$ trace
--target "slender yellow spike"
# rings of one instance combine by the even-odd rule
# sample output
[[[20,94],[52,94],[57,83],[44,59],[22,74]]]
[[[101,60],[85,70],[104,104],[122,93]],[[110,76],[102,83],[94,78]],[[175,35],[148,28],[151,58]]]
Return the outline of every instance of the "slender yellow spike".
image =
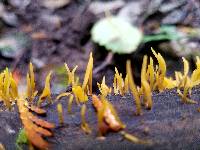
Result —
[[[72,112],[72,103],[74,98],[75,97],[71,94],[69,98],[68,107],[68,113],[71,114]]]
[[[152,47],[151,49],[154,55],[157,59],[159,65],[157,74],[156,75],[156,86],[157,86],[159,91],[163,91],[165,87],[164,86],[163,84],[164,78],[166,74],[166,64],[164,59],[159,52],[158,55],[153,49]]]
[[[69,96],[71,93],[67,92],[66,92],[59,94],[56,98],[56,100],[58,100],[63,97]]]
[[[113,84],[114,94],[118,94],[117,81],[117,77],[115,73]]]
[[[87,66],[84,79],[82,86],[82,88],[83,90],[91,95],[92,95],[92,77],[93,63],[93,58],[92,53],[91,51],[90,56]],[[86,91],[87,85],[88,87],[88,91]]]
[[[143,62],[141,72],[141,83],[144,94],[144,100],[145,106],[149,109],[153,108],[152,107],[152,102],[151,89],[149,83],[148,84],[146,76],[147,68],[147,58],[146,54],[143,58]]]
[[[81,128],[86,134],[90,134],[92,132],[87,122],[86,121],[85,115],[86,111],[86,106],[84,103],[83,106],[81,108],[81,117],[82,123],[81,124]]]
[[[29,68],[30,76],[31,88],[33,94],[35,91],[35,79],[34,75],[33,66],[31,62],[30,61]]]
[[[27,73],[27,78],[26,76],[27,82],[26,96],[30,102],[32,101],[37,93],[37,91],[35,91],[35,79],[34,75],[33,66],[31,62],[30,61],[29,68],[29,73]]]
[[[38,101],[38,105],[40,105],[42,103],[43,99],[47,97],[50,103],[51,101],[52,103],[51,94],[50,83],[52,72],[53,71],[50,71],[46,78],[45,82],[45,86],[41,95]]]
[[[10,79],[11,81],[10,88],[10,92],[12,96],[12,99],[14,99],[18,98],[18,89],[16,81],[12,78]]]
[[[59,122],[62,126],[64,123],[63,111],[62,104],[60,103],[57,104],[57,109]]]
[[[129,91],[128,76],[128,74],[126,74],[124,86],[124,93],[128,93]]]
[[[150,59],[150,64],[148,66],[149,74],[149,78],[151,90],[153,90],[154,82],[154,73],[153,60],[151,56]]]
[[[198,56],[196,58],[196,68],[193,72],[191,76],[191,82],[192,86],[195,86],[200,84],[200,60]]]
[[[72,71],[71,72],[67,64],[66,63],[64,64],[67,71],[68,78],[68,82],[69,86],[71,84],[73,87],[75,84],[75,78],[74,80],[75,76],[74,76],[76,69],[79,67],[77,65],[74,67]]]
[[[146,71],[147,65],[147,57],[146,54],[143,58],[143,62],[141,72],[141,81],[144,80],[148,80],[146,79],[146,75],[147,69]]]
[[[143,80],[142,82],[142,86],[144,90],[144,93],[145,105],[147,109],[152,109],[153,102],[152,99],[151,91],[149,83],[147,81]]]
[[[123,97],[124,94],[124,91],[123,86],[124,88],[124,83],[121,72],[120,75],[118,77],[118,84],[120,93]]]
[[[27,98],[29,98],[30,99],[31,98],[31,81],[30,81],[30,77],[29,74],[27,72],[26,81],[27,81],[26,97],[27,96]],[[30,101],[31,101],[31,100]]]
[[[189,71],[189,64],[187,60],[183,57],[182,58],[184,66],[184,76],[187,76]]]
[[[142,113],[141,108],[141,104],[139,94],[138,92],[135,84],[134,81],[132,74],[131,63],[129,59],[126,64],[126,70],[128,75],[128,79],[130,88],[131,91],[133,96],[134,96],[136,105],[136,114],[139,115]]]

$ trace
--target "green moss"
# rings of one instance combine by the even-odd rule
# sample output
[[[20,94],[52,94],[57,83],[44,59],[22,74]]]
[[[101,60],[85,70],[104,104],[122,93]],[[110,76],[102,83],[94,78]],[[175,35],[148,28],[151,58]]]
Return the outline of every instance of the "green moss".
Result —
[[[17,150],[22,150],[22,144],[28,144],[28,139],[26,135],[25,130],[23,127],[19,132],[16,140],[16,146]]]

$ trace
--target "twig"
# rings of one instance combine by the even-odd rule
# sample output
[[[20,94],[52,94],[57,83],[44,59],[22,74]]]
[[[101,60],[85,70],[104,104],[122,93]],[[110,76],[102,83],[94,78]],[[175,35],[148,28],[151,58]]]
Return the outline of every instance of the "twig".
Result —
[[[115,55],[111,52],[110,51],[106,57],[106,59],[102,62],[104,63],[102,63],[93,70],[93,74],[95,75],[102,70],[107,66],[110,64],[111,64],[112,58],[113,60],[113,55]]]

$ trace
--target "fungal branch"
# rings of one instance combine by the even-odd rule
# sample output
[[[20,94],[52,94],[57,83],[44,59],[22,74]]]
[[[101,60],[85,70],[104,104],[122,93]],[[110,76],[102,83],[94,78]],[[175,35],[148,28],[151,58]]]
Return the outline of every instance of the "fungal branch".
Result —
[[[12,102],[13,104],[18,97],[18,89],[17,84],[12,75],[11,72],[10,73],[7,67],[1,74],[0,72],[0,99],[4,102],[5,106],[11,110],[12,106]]]
[[[140,115],[142,114],[141,105],[140,97],[136,86],[132,75],[132,72],[131,63],[129,59],[126,64],[126,70],[128,77],[128,81],[130,89],[132,94],[135,99],[136,109],[136,115]]]
[[[152,107],[152,105],[153,101],[152,103],[151,88],[149,82],[147,80],[147,75],[149,75],[145,72],[147,72],[147,56],[145,55],[143,59],[143,62],[141,72],[141,88],[143,93],[143,97],[144,103],[147,109],[151,109]]]
[[[105,97],[109,94],[111,94],[112,90],[112,88],[107,86],[105,82],[105,75],[102,80],[102,81],[101,85],[100,83],[97,83],[100,93]]]
[[[52,72],[50,71],[46,78],[45,82],[45,86],[42,93],[39,98],[38,102],[38,106],[40,106],[43,100],[47,97],[50,103],[52,103],[51,94],[50,83]]]
[[[27,85],[26,96],[31,103],[32,101],[35,97],[37,95],[38,91],[35,90],[35,79],[33,67],[32,63],[30,61],[29,68],[29,72],[27,74],[27,78],[26,76],[27,81]]]
[[[157,60],[159,65],[158,68],[157,72],[156,73],[156,79],[155,83],[156,82],[154,86],[154,90],[157,89],[161,92],[162,91],[165,89],[164,81],[166,74],[166,64],[164,59],[159,52],[158,55],[153,49],[152,47],[151,49],[152,51]]]
[[[91,51],[90,55],[86,70],[84,80],[82,86],[83,92],[84,90],[87,94],[92,95],[92,77],[93,63],[93,58],[92,53]]]
[[[73,86],[71,87],[75,86],[75,72],[78,67],[77,65],[74,67],[72,71],[71,72],[67,64],[66,63],[64,64],[67,71],[68,79],[68,84],[71,85]]]
[[[196,69],[192,72],[191,79],[192,86],[195,86],[200,84],[200,60],[199,56],[196,56]]]
[[[81,117],[82,123],[81,124],[81,128],[86,134],[90,134],[92,132],[91,128],[90,128],[88,123],[86,122],[85,113],[86,115],[86,110],[87,108],[85,104],[83,104],[81,108]]]
[[[114,94],[119,94],[123,96],[126,92],[127,94],[129,90],[128,81],[128,75],[126,75],[125,79],[123,79],[122,74],[118,72],[118,70],[115,66],[115,72],[113,86]]]
[[[192,82],[190,77],[188,76],[189,70],[189,65],[188,61],[184,58],[182,58],[183,60],[184,70],[183,75],[180,73],[178,73],[177,77],[179,80],[177,88],[177,92],[178,94],[181,98],[183,103],[197,104],[197,102],[188,98],[188,94],[190,93],[192,92],[190,92],[194,84],[195,80],[193,78],[193,82]],[[183,90],[183,94],[180,89],[182,86]],[[192,76],[194,76],[193,74]],[[197,70],[196,71],[197,73]]]
[[[72,86],[72,91],[75,97],[77,102],[79,103],[79,102],[83,103],[88,101],[88,96],[86,95],[92,95],[92,78],[93,62],[93,57],[91,52],[90,55],[86,70],[82,86],[78,85],[76,85]]]

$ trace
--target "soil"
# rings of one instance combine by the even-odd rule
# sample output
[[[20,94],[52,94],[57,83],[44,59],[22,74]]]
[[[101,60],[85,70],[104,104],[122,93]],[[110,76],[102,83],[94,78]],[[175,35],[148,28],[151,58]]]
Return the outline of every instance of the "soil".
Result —
[[[108,95],[108,100],[113,104],[117,111],[122,122],[126,124],[126,128],[125,131],[134,135],[143,140],[148,140],[152,141],[152,145],[141,145],[135,144],[126,140],[118,133],[108,133],[105,140],[98,140],[98,131],[96,113],[91,103],[91,98],[87,104],[87,110],[86,119],[92,130],[92,134],[87,135],[80,128],[81,121],[80,114],[80,106],[77,106],[74,102],[72,109],[72,115],[67,113],[68,98],[65,97],[58,101],[43,108],[47,110],[47,116],[42,118],[48,121],[56,124],[56,128],[53,130],[54,136],[47,139],[51,145],[51,149],[82,149],[86,150],[95,149],[152,149],[160,150],[180,149],[198,149],[199,145],[200,116],[197,110],[200,106],[199,104],[193,105],[187,104],[183,104],[180,99],[175,90],[167,90],[161,93],[153,93],[153,110],[147,110],[143,109],[143,113],[140,117],[135,115],[135,106],[133,97],[129,94],[124,96],[112,95]],[[0,140],[5,147],[10,150],[15,149],[15,140],[20,128],[22,127],[19,119],[19,115],[15,107],[15,111],[5,111],[0,113],[1,120],[0,125],[0,134],[1,132]],[[62,103],[64,110],[64,123],[61,127],[59,123],[56,109],[57,103]],[[200,87],[196,87],[192,90],[192,94],[191,98],[199,102]]]

